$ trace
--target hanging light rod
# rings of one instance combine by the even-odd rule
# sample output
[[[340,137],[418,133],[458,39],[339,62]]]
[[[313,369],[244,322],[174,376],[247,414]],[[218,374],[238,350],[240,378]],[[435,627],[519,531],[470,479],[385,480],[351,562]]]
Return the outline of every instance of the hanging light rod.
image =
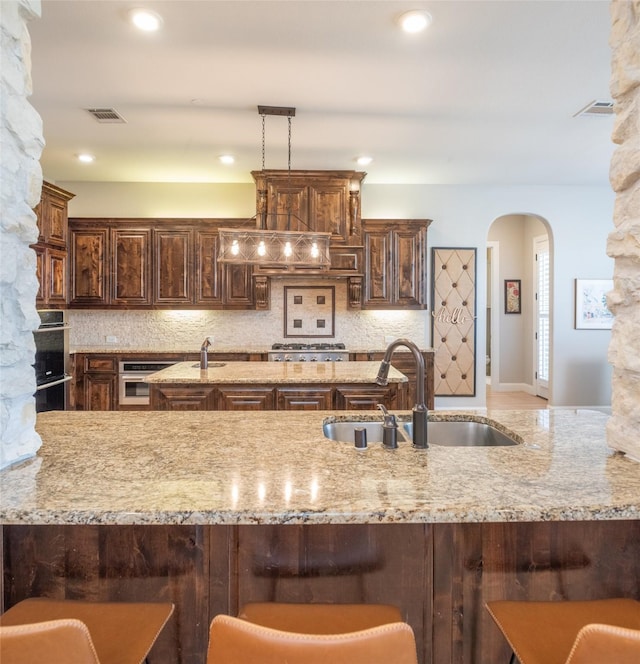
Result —
[[[258,105],[258,111],[260,115],[271,115],[278,116],[295,117],[296,110],[295,107],[286,107],[270,106]]]

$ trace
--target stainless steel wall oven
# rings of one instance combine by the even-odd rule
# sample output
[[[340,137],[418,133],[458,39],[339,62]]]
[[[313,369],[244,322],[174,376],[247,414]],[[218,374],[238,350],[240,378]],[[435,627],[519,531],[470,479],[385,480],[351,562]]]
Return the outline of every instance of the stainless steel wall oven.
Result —
[[[40,310],[39,314],[41,321],[39,328],[33,332],[36,349],[34,368],[36,375],[36,411],[41,412],[53,410],[62,410],[66,409],[67,391],[67,384],[71,379],[69,371],[68,332],[69,328],[66,322],[65,310]]]

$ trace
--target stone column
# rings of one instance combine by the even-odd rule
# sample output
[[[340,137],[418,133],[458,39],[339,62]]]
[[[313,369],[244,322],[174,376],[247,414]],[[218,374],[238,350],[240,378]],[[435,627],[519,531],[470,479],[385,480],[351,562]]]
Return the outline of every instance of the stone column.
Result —
[[[615,316],[609,351],[609,360],[613,367],[612,392],[612,415],[607,428],[608,445],[640,460],[640,0],[614,0],[611,4],[612,29],[610,39],[612,50],[612,68],[611,91],[615,104],[616,117],[612,138],[617,147],[611,161],[610,180],[616,195],[614,211],[614,229],[608,236],[607,254],[615,259],[613,291],[609,294],[608,303]]]
[[[35,253],[28,245],[37,241],[38,234],[35,215],[32,210],[39,201],[42,182],[42,174],[39,161],[44,143],[41,118],[27,100],[31,92],[30,39],[26,22],[40,15],[40,0],[0,0],[0,143],[3,149],[0,164],[0,468],[34,455],[42,442],[35,430],[35,374],[33,367],[35,348],[32,331],[38,327],[39,321],[35,306],[35,298],[38,288],[35,269]]]

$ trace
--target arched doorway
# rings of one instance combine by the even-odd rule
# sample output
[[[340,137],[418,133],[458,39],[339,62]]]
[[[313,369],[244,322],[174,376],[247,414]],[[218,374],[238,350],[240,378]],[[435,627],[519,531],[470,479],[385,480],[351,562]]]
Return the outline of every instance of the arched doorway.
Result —
[[[552,238],[548,222],[536,215],[519,213],[500,216],[490,226],[487,237],[487,353],[486,367],[487,383],[493,392],[523,392],[549,399],[552,389],[552,378],[550,371],[552,352]],[[510,296],[517,295],[519,306],[506,306],[507,288]]]

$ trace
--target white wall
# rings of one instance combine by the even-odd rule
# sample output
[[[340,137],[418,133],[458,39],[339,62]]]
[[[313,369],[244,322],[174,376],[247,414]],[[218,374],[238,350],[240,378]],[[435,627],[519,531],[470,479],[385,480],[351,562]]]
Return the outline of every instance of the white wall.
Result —
[[[611,278],[614,264],[605,254],[606,239],[612,225],[614,195],[608,186],[511,186],[407,185],[365,185],[362,190],[362,218],[430,218],[429,247],[460,246],[478,248],[477,303],[478,319],[476,348],[484,349],[486,342],[486,251],[488,230],[494,220],[504,215],[532,214],[547,220],[552,232],[553,277],[552,378],[551,406],[609,406],[611,398],[611,374],[607,359],[610,331],[573,330],[574,278]],[[254,185],[188,184],[154,184],[57,182],[77,195],[70,203],[70,216],[247,217],[254,213]],[[477,359],[477,397],[442,397],[435,400],[438,407],[482,406],[485,402],[484,366],[485,354],[480,352]],[[370,324],[366,316],[345,317],[345,326],[352,326],[347,336],[359,333],[358,325]],[[429,344],[429,312],[416,312],[411,324],[423,325]],[[280,333],[283,322],[274,320],[269,324]],[[272,333],[265,327],[265,335]]]

